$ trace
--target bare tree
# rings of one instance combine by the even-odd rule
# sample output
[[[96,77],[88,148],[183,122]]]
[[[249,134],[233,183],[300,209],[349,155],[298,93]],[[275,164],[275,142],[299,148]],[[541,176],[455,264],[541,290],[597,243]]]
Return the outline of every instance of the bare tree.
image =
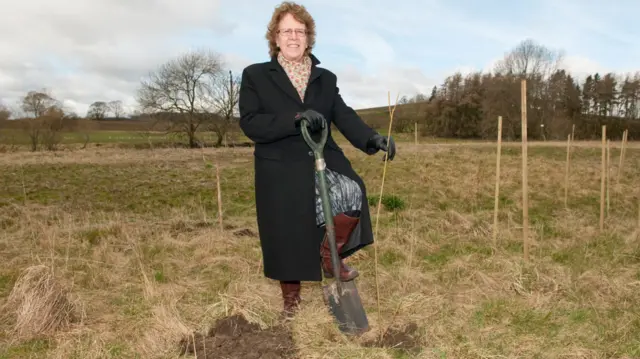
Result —
[[[108,106],[111,112],[116,119],[118,119],[122,116],[124,112],[122,102],[123,101],[117,100],[108,103]]]
[[[216,114],[219,116],[213,120],[210,126],[217,136],[216,146],[220,146],[229,129],[239,114],[239,108],[238,108],[240,84],[241,78],[238,76],[233,76],[232,71],[229,70],[229,77],[216,77],[214,87],[213,85],[214,92],[212,96],[214,103]]]
[[[0,121],[4,120],[8,120],[11,117],[12,113],[10,109],[6,106],[2,104],[0,104]]]
[[[526,77],[539,75],[545,80],[558,70],[564,58],[564,53],[561,51],[554,51],[544,46],[537,43],[531,39],[526,39],[519,44],[500,61],[495,67],[496,72],[502,74],[511,74]]]
[[[418,103],[422,102],[426,102],[428,99],[426,95],[422,93],[419,93],[415,95],[409,102]]]
[[[26,96],[22,100],[22,109],[26,114],[30,115],[34,118],[38,118],[45,114],[50,108],[57,105],[57,101],[45,90],[40,91],[29,91]]]
[[[95,101],[95,102],[91,104],[88,110],[87,114],[87,118],[89,118],[95,120],[104,120],[109,110],[109,106],[106,102],[102,101]]]
[[[42,91],[29,91],[25,97],[24,96],[21,102],[21,108],[26,114],[33,117],[23,119],[22,127],[29,137],[32,151],[37,151],[42,133],[42,117],[53,108],[60,107],[57,100],[53,98],[50,94],[44,90]]]
[[[194,51],[182,55],[164,64],[155,72],[151,73],[148,80],[142,81],[137,100],[143,113],[162,115],[169,123],[171,132],[182,133],[187,136],[190,147],[198,147],[196,133],[205,122],[211,122],[216,112],[215,100],[212,95],[216,93],[213,87],[217,79],[222,73],[222,67],[219,55],[209,51]]]
[[[527,79],[527,102],[529,114],[530,124],[536,123],[539,130],[543,129],[545,124],[552,115],[553,110],[549,106],[550,80],[559,70],[565,54],[561,51],[554,51],[538,43],[531,39],[526,39],[520,43],[497,64],[495,68],[497,73],[505,75],[511,75]]]
[[[65,113],[61,107],[54,106],[48,109],[38,120],[42,135],[41,142],[47,151],[56,151],[61,140],[60,133],[64,127]]]

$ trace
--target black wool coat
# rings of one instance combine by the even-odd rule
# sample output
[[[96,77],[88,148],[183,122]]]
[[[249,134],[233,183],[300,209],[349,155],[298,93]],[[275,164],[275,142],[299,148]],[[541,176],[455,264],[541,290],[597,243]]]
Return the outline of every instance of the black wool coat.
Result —
[[[327,69],[316,67],[320,63],[315,56],[311,55],[313,65],[303,102],[275,56],[267,62],[253,64],[243,69],[239,98],[240,126],[245,135],[255,143],[254,157],[255,195],[258,227],[264,266],[264,275],[272,279],[286,281],[322,281],[320,257],[320,247],[325,232],[324,227],[317,227],[315,220],[315,173],[313,153],[294,124],[294,118],[297,112],[312,109],[322,114],[330,125],[334,124],[353,146],[370,155],[378,151],[366,149],[366,143],[376,132],[361,120],[354,110],[344,102],[339,92],[336,75]],[[345,258],[362,248],[374,242],[365,185],[329,132],[324,151],[325,160],[328,168],[343,174],[356,181],[364,193],[362,210],[360,222],[340,255]],[[316,142],[321,137],[318,133],[312,136]]]

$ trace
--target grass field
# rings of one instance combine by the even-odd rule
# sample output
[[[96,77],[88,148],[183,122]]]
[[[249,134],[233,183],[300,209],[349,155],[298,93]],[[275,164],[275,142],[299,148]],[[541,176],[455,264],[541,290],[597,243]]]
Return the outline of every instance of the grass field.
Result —
[[[116,130],[112,131],[87,131],[86,133],[72,132],[60,132],[60,145],[72,145],[84,143],[86,141],[93,144],[113,144],[117,143],[132,144],[139,143],[144,144],[150,141],[154,143],[169,141],[175,139],[177,135],[168,135],[162,132],[155,131],[155,132]],[[0,131],[0,143],[5,144],[25,145],[30,144],[30,138],[26,132],[18,130],[4,129]],[[215,138],[213,134],[207,133],[202,137],[209,139]],[[184,136],[178,136],[179,139]]]
[[[219,319],[238,314],[261,327],[236,342],[239,350],[266,351],[264,357],[245,352],[242,358],[280,358],[275,344],[290,345],[296,358],[640,358],[640,184],[640,150],[633,144],[628,149],[620,182],[616,185],[619,150],[615,145],[611,152],[612,174],[605,231],[599,232],[600,188],[600,153],[599,143],[579,143],[572,152],[568,209],[563,205],[565,150],[562,143],[532,143],[529,152],[529,210],[532,242],[530,264],[522,261],[520,145],[506,143],[502,153],[498,242],[492,243],[495,172],[495,145],[486,144],[433,143],[415,146],[409,136],[398,144],[398,156],[387,168],[383,194],[401,199],[404,208],[381,208],[377,243],[381,317],[377,313],[374,247],[367,249],[349,261],[362,273],[357,283],[373,329],[360,339],[341,336],[324,307],[319,283],[304,283],[302,312],[292,323],[280,327],[276,322],[281,306],[279,286],[263,277],[254,208],[252,148],[187,150],[183,149],[134,150],[106,146],[54,153],[7,152],[0,156],[0,254],[0,306],[5,305],[0,321],[0,358],[179,358],[180,340],[194,332],[206,333]],[[374,224],[383,166],[379,156],[367,157],[340,140],[346,153],[368,186]],[[66,290],[75,320],[66,327],[36,336],[31,333],[49,319],[37,304],[47,304]],[[203,343],[208,343],[209,359],[216,344],[220,353],[230,349],[220,336],[199,342],[197,358],[204,358]],[[224,228],[219,228],[215,169],[211,164],[220,165]],[[45,287],[21,286],[20,276],[32,267],[32,283],[42,276],[51,280]],[[14,298],[32,300],[25,303],[35,317],[14,315]],[[375,338],[391,325],[403,342],[387,337],[384,342],[398,348],[385,347]]]

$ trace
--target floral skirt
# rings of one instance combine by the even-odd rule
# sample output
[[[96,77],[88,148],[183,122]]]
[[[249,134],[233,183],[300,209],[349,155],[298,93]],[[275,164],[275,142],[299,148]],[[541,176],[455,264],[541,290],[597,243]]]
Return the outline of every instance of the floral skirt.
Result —
[[[325,171],[330,204],[332,216],[351,211],[360,211],[362,206],[363,194],[358,183],[348,177],[333,171],[327,168]],[[324,224],[325,220],[319,186],[319,175],[316,171],[315,176],[315,190],[316,224],[320,226]]]

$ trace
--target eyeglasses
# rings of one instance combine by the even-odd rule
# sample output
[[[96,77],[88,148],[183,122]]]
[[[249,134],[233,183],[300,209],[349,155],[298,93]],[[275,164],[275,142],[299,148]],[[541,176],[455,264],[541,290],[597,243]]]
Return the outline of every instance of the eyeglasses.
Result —
[[[294,33],[299,37],[303,38],[306,37],[307,33],[308,32],[304,29],[286,29],[282,30],[278,30],[278,34],[283,35],[287,37],[292,37],[292,36]]]

